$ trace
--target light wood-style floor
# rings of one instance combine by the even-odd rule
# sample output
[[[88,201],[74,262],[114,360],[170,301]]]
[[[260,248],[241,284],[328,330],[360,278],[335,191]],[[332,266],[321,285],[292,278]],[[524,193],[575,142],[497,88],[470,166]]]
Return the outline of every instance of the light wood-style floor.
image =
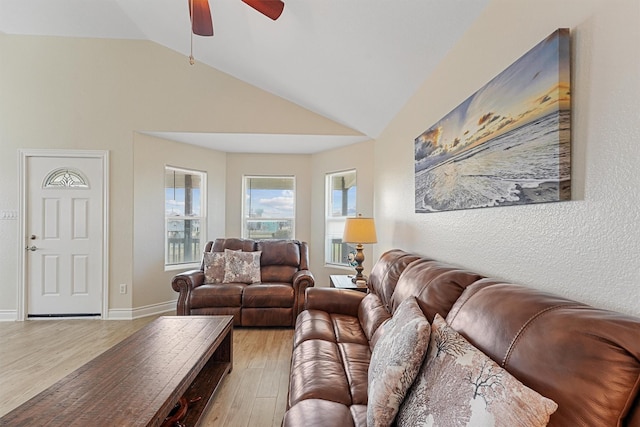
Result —
[[[150,322],[154,316],[130,321],[72,320],[33,320],[22,322],[0,322],[0,417],[65,376],[107,349]],[[222,383],[202,421],[204,426],[255,427],[280,426],[285,411],[293,334],[293,330],[284,328],[234,328],[233,369]]]

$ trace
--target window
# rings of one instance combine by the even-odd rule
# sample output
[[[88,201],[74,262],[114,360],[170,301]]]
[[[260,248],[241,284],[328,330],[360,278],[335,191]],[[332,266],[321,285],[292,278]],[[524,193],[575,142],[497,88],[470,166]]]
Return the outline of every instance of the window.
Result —
[[[206,224],[206,212],[205,193],[206,173],[197,171],[176,168],[167,166],[165,170],[165,267],[179,266],[183,267],[187,264],[196,264],[200,262],[203,241],[202,237],[206,235],[204,228]]]
[[[244,176],[243,228],[241,237],[255,239],[293,239],[295,234],[295,178],[290,176]]]
[[[342,241],[345,222],[347,217],[356,217],[356,170],[351,170],[336,173],[327,174],[325,186],[326,196],[325,231],[325,263],[337,265],[352,265],[355,254],[355,247]]]

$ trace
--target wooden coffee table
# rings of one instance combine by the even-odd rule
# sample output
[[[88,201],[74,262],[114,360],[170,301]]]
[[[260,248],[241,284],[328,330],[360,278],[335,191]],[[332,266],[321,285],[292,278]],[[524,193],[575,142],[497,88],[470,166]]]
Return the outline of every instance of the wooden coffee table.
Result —
[[[232,370],[233,316],[166,316],[157,319],[10,412],[0,419],[0,425],[31,426],[160,426],[182,396],[189,400],[200,399],[189,405],[189,409],[182,423],[187,426],[197,425],[199,418],[221,381]]]

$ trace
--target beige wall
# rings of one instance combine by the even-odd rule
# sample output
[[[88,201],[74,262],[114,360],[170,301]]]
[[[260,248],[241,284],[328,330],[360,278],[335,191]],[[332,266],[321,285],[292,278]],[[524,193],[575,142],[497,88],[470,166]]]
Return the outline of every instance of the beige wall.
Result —
[[[638,225],[638,201],[640,145],[640,54],[640,3],[636,0],[573,0],[551,1],[529,0],[494,0],[376,141],[375,160],[375,199],[380,243],[376,247],[377,254],[394,247],[404,248],[492,276],[530,285],[603,307],[640,315],[640,229]],[[573,65],[572,80],[573,200],[569,202],[424,214],[414,214],[413,139],[559,27],[569,27],[572,33]]]
[[[134,282],[135,258],[133,235],[147,226],[146,219],[134,222],[134,178],[143,179],[134,172],[134,136],[136,131],[180,131],[238,133],[276,133],[337,135],[352,135],[356,132],[204,65],[190,66],[185,57],[153,43],[138,41],[0,35],[0,210],[18,210],[17,178],[17,150],[21,148],[76,149],[110,150],[110,224],[109,308],[117,313],[128,313],[139,304],[146,305],[165,302],[165,290],[159,296],[147,283],[137,290]],[[0,225],[0,267],[3,279],[0,285],[0,319],[10,319],[16,314],[18,285],[17,254],[24,237],[18,235],[17,220],[1,220]],[[122,283],[128,284],[135,289],[125,296],[118,293],[118,285]],[[137,160],[143,158],[145,153],[138,153]]]
[[[316,281],[316,286],[329,286],[329,274],[354,274],[355,270],[351,268],[339,268],[324,265],[324,244],[325,186],[325,175],[329,173],[353,169],[356,170],[357,187],[356,206],[358,212],[365,216],[373,216],[373,194],[374,172],[373,164],[374,154],[374,146],[373,141],[368,141],[313,155],[312,181],[311,220],[312,224],[311,235],[312,249],[310,255],[310,261]],[[375,260],[373,256],[373,245],[364,245],[365,260],[363,264],[364,274],[368,275]]]
[[[164,192],[165,166],[181,167],[207,172],[207,190],[206,194],[208,221],[204,238],[224,234],[225,218],[226,153],[165,140],[141,134],[134,134],[134,195],[133,270],[132,307],[140,314],[160,311],[164,307],[174,308],[177,295],[169,285],[173,276],[178,272],[186,269],[165,271],[164,264],[164,226],[165,196]]]

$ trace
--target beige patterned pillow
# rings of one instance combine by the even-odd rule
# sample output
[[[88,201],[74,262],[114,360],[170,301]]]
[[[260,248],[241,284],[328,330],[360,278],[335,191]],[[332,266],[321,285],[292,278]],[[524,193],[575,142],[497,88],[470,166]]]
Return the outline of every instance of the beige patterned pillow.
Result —
[[[392,424],[407,391],[417,375],[427,350],[430,334],[430,326],[428,322],[414,297],[409,297],[399,305],[392,318],[386,322],[383,334],[377,342],[373,350],[368,371],[368,390],[367,427],[388,426]]]
[[[226,258],[224,252],[204,252],[204,262],[205,284],[216,284],[223,283],[225,274],[225,260]]]
[[[446,425],[465,426],[529,427],[534,426],[546,426],[550,416],[557,408],[557,404],[525,386],[478,349],[474,347],[447,324],[439,314],[434,317],[428,353],[418,376],[401,407],[396,420],[398,427],[409,426],[442,426]]]
[[[245,283],[249,284],[259,282],[261,281],[260,265],[261,251],[247,252],[242,252],[225,249],[225,259],[226,257],[224,280],[225,283]]]

